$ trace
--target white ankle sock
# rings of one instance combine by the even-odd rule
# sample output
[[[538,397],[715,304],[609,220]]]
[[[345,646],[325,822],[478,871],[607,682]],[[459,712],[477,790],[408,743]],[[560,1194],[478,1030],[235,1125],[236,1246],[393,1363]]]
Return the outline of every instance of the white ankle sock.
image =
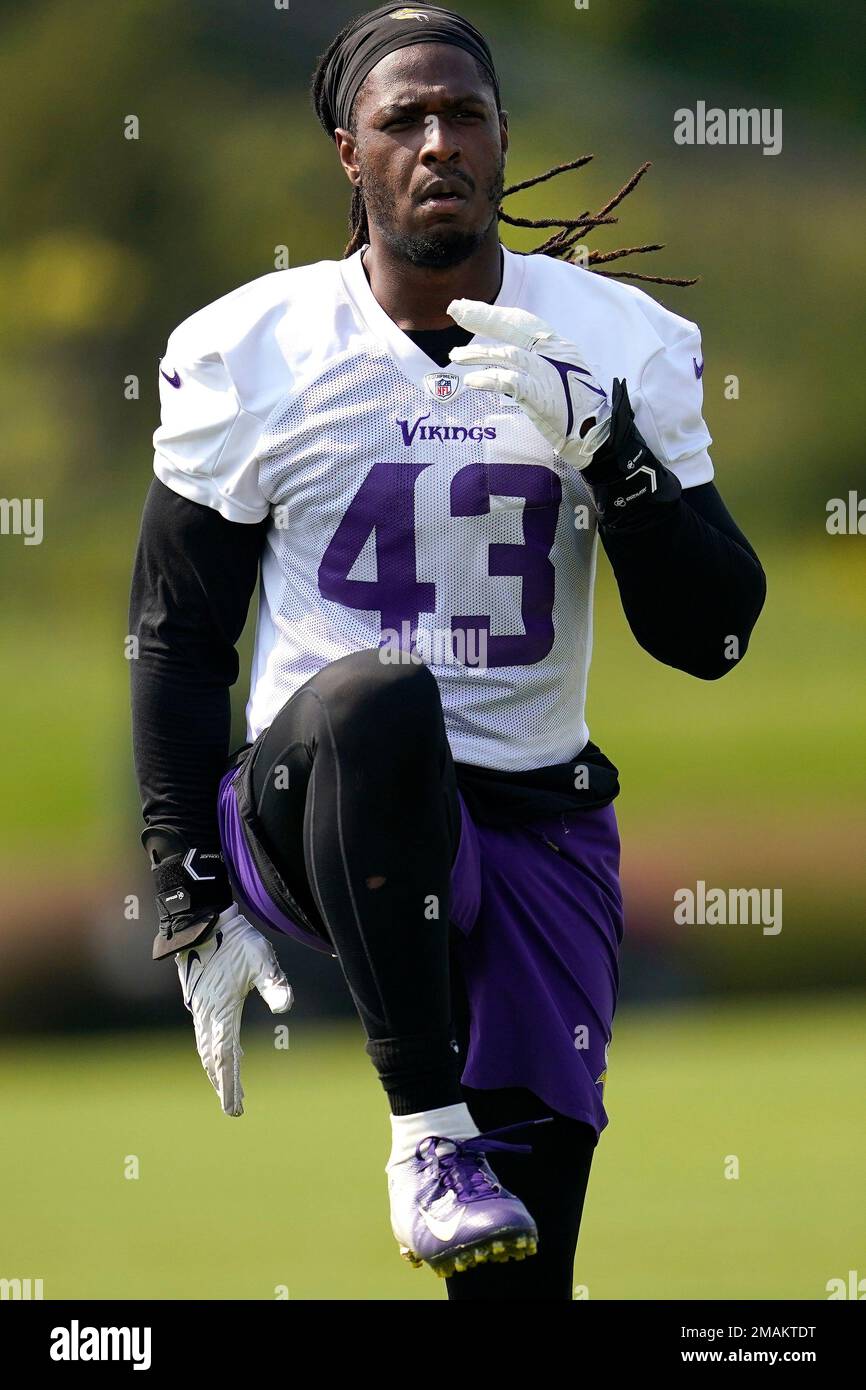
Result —
[[[451,1105],[401,1116],[391,1114],[392,1144],[391,1152],[386,1169],[414,1155],[415,1149],[420,1140],[431,1135],[439,1135],[456,1139],[470,1138],[480,1133],[465,1103],[457,1103]]]

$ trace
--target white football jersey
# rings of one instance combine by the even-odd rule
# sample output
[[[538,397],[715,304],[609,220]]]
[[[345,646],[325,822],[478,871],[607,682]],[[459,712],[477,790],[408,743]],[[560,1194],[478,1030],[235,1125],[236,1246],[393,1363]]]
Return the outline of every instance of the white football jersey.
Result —
[[[268,726],[287,699],[322,666],[353,651],[378,646],[394,658],[413,643],[437,679],[454,760],[513,772],[566,762],[581,751],[589,736],[583,711],[592,641],[592,605],[597,543],[595,511],[580,472],[564,464],[512,400],[463,386],[464,367],[439,367],[389,318],[372,294],[358,252],[349,258],[269,274],[225,296],[188,318],[171,334],[160,370],[162,421],[154,437],[156,475],[176,492],[241,524],[271,518],[262,560],[262,585],[247,720],[250,741]],[[574,343],[608,394],[615,376],[626,379],[638,426],[651,450],[689,487],[714,477],[702,411],[702,352],[698,328],[635,288],[542,255],[520,255],[503,248],[504,272],[497,305],[529,309]]]

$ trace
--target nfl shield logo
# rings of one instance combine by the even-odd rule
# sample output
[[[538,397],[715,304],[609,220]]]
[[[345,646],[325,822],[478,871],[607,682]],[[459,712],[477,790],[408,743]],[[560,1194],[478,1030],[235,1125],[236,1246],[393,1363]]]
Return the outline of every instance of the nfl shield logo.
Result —
[[[429,390],[437,399],[448,399],[454,395],[460,382],[459,376],[455,374],[443,373],[431,373],[426,376],[425,380]]]

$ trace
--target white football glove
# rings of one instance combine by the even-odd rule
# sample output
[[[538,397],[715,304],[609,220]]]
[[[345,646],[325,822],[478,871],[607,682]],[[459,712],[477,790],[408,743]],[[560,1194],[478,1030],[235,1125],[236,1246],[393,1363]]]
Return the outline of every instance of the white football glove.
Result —
[[[239,1039],[241,1018],[245,997],[255,986],[273,1013],[285,1013],[292,1005],[293,993],[270,942],[249,923],[234,905],[221,913],[209,939],[191,948],[177,952],[175,956],[185,1004],[193,1016],[197,1048],[203,1065],[227,1116],[243,1115],[243,1091],[240,1080],[240,1060],[243,1055]]]
[[[564,461],[580,469],[590,464],[594,452],[607,440],[610,427],[610,402],[575,345],[557,335],[542,319],[522,309],[499,307],[475,300],[455,299],[446,310],[458,325],[478,335],[496,339],[502,346],[468,344],[451,350],[450,357],[454,363],[484,368],[464,375],[465,386],[507,395],[513,399]]]

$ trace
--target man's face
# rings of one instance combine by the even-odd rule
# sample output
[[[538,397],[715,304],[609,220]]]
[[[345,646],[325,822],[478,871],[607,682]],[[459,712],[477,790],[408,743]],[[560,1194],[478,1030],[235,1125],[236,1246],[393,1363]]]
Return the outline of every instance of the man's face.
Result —
[[[369,223],[399,257],[418,265],[444,267],[460,263],[476,250],[495,221],[502,193],[507,133],[507,116],[497,111],[493,91],[468,53],[452,45],[420,44],[388,54],[369,74],[356,99],[354,112],[355,136],[339,140],[342,161],[350,178],[361,183]]]

